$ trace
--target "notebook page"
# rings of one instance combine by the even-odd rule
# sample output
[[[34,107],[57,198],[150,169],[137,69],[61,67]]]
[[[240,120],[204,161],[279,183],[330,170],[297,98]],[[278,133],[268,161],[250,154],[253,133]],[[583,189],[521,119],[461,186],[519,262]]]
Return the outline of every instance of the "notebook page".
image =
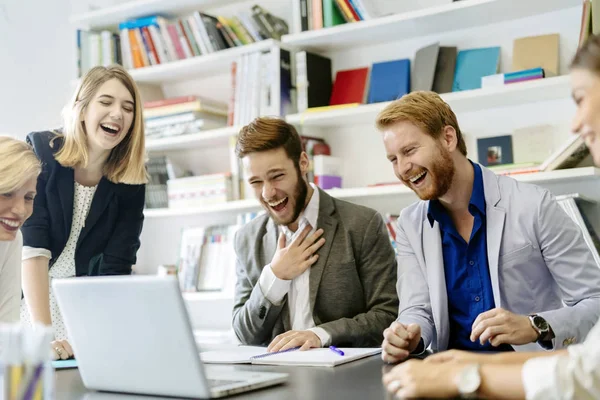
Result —
[[[252,364],[282,365],[299,366],[319,366],[332,367],[373,355],[381,353],[381,348],[338,348],[344,352],[344,357],[327,348],[317,348],[306,351],[294,351],[276,354],[264,357],[252,359]]]

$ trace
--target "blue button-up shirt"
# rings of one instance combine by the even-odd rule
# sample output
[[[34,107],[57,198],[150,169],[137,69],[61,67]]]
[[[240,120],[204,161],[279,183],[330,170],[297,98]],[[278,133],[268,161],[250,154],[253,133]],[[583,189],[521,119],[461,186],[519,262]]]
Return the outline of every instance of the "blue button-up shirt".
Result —
[[[478,340],[471,342],[470,337],[473,322],[478,315],[495,307],[487,257],[486,222],[486,209],[482,173],[479,165],[471,163],[474,170],[474,178],[473,187],[468,209],[474,220],[472,231],[468,244],[459,234],[449,214],[439,201],[435,200],[429,201],[428,216],[429,223],[433,226],[434,220],[439,223],[442,238],[443,256],[448,302],[448,308],[450,327],[449,349],[457,349],[483,351],[494,351],[509,350],[510,347],[495,348],[488,342],[482,346]]]

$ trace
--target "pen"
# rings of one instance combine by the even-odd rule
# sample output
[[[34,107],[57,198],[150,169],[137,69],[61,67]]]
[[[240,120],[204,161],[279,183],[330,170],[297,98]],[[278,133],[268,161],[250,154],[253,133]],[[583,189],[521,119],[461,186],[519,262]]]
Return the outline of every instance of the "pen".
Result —
[[[334,346],[330,346],[329,349],[338,354],[341,356],[343,356],[346,354],[341,350],[339,349]]]

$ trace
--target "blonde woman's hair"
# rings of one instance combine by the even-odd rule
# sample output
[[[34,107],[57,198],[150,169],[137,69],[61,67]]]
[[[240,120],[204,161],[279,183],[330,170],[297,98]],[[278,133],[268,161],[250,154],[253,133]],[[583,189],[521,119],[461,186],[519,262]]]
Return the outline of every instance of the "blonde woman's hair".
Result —
[[[115,183],[136,184],[144,184],[148,181],[145,166],[146,157],[145,150],[145,137],[140,93],[133,79],[121,65],[112,65],[107,67],[99,66],[92,68],[81,80],[72,98],[63,109],[63,132],[56,132],[57,136],[65,139],[62,147],[55,156],[56,160],[65,167],[86,167],[89,161],[88,144],[83,122],[83,114],[100,87],[106,82],[112,79],[118,79],[127,89],[133,98],[134,102],[134,118],[130,129],[123,140],[112,150],[104,166],[103,175],[109,180]]]
[[[41,164],[30,145],[20,140],[7,136],[0,136],[0,193],[11,193],[21,188],[28,180],[37,178],[41,171]]]

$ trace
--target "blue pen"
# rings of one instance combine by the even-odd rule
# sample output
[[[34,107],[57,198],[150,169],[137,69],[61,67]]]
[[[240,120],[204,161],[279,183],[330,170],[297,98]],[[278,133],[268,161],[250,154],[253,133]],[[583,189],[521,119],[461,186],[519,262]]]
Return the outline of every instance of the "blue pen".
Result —
[[[339,349],[334,346],[330,346],[329,349],[338,354],[341,356],[343,356],[346,354],[341,350]]]

